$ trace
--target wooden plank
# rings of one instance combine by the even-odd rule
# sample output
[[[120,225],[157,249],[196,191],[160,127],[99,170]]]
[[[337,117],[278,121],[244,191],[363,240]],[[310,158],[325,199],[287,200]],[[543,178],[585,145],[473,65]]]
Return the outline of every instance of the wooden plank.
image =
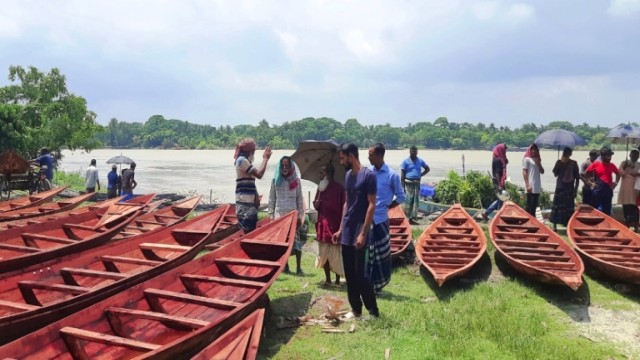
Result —
[[[550,243],[539,241],[518,240],[512,239],[494,239],[498,244],[502,245],[502,244],[519,246],[528,247],[543,247],[558,248],[561,244],[554,243],[548,242]]]
[[[439,238],[443,237],[448,238],[466,238],[471,240],[476,239],[477,239],[478,235],[473,233],[431,233],[429,234],[431,238]]]
[[[121,273],[105,271],[93,270],[81,268],[71,268],[65,267],[60,270],[60,274],[64,280],[66,284],[71,285],[78,285],[78,284],[73,275],[77,275],[87,277],[94,277],[103,279],[116,280],[120,280],[128,277],[129,276]]]
[[[544,239],[549,238],[549,234],[532,233],[524,232],[509,232],[497,231],[493,233],[498,236],[516,237],[521,238],[539,238]]]
[[[444,230],[454,230],[473,231],[474,229],[474,228],[470,226],[438,226],[434,227],[439,231]]]
[[[155,214],[154,216],[158,218],[177,219],[181,219],[181,217],[173,215]]]
[[[167,223],[162,223],[155,221],[139,219],[140,220],[134,220],[138,223],[145,224],[157,225],[161,226],[165,226],[166,224]]]
[[[63,229],[64,228],[73,229],[77,229],[91,231],[101,233],[105,231],[106,230],[99,227],[94,227],[86,225],[80,224],[66,223],[68,224],[62,224]]]
[[[556,249],[533,248],[531,247],[511,246],[506,245],[500,247],[503,251],[508,253],[513,252],[521,252],[532,253],[557,255],[561,255],[565,253],[565,251],[561,249],[556,250]]]
[[[579,243],[577,246],[578,248],[583,249],[588,252],[590,252],[594,249],[598,249],[602,248],[607,250],[614,249],[634,251],[635,250],[640,250],[640,246],[619,245],[602,243],[601,244],[595,243]]]
[[[181,280],[189,282],[213,282],[218,283],[224,285],[228,285],[244,287],[255,288],[261,288],[265,286],[265,283],[257,281],[244,280],[240,279],[236,279],[223,277],[209,276],[193,274],[183,274],[179,276]]]
[[[24,299],[28,304],[40,306],[44,305],[40,302],[35,294],[34,290],[42,290],[60,292],[72,295],[80,295],[91,291],[87,287],[59,284],[52,284],[33,281],[25,280],[18,282],[18,287]]]
[[[40,308],[40,306],[37,306],[24,303],[15,302],[4,300],[0,300],[0,308],[4,308],[12,310],[28,311],[35,310]]]
[[[505,229],[515,229],[528,230],[535,231],[539,229],[539,227],[535,226],[524,225],[510,224],[506,224],[502,223],[500,224],[496,224],[498,228]]]
[[[479,254],[476,252],[466,252],[444,251],[422,251],[422,253],[421,253],[423,257],[435,257],[433,256],[451,257],[474,258]]]
[[[116,263],[120,263],[137,265],[153,267],[163,263],[162,261],[151,260],[134,258],[115,256],[106,255],[100,257],[107,271],[116,272],[120,272],[115,265]]]
[[[46,241],[63,244],[71,244],[77,242],[74,240],[72,240],[68,238],[62,238],[33,233],[24,233],[20,234],[25,242],[36,240],[41,240]]]
[[[19,252],[34,253],[41,252],[41,250],[40,249],[36,247],[24,246],[5,244],[0,243],[0,249],[5,250],[9,250]]]
[[[75,357],[77,356],[82,359],[88,359],[87,355],[80,343],[80,340],[103,344],[105,345],[122,347],[136,351],[146,352],[154,350],[162,346],[155,344],[129,339],[123,337],[105,334],[67,326],[59,330],[61,335]]]
[[[288,248],[289,244],[285,242],[266,241],[250,239],[242,239],[240,244],[258,245],[262,245],[278,247]]]
[[[173,245],[169,244],[151,243],[143,243],[139,244],[140,249],[151,250],[159,250],[172,251],[185,252],[191,250],[192,248],[187,246]]]
[[[223,257],[215,259],[215,263],[220,263],[230,265],[258,266],[259,267],[271,267],[276,268],[281,266],[281,263],[277,261],[270,261],[262,260],[246,259],[238,258]]]
[[[115,333],[120,336],[126,336],[127,332],[125,329],[120,318],[125,316],[140,319],[150,320],[159,322],[170,328],[183,331],[189,331],[196,330],[208,325],[209,322],[197,319],[186,317],[170,315],[157,312],[123,308],[115,308],[114,307],[106,309],[106,313],[109,320]]]
[[[577,265],[571,262],[567,263],[561,262],[553,262],[538,260],[520,260],[524,263],[535,268],[548,269],[574,269]]]
[[[539,260],[562,261],[568,261],[572,258],[568,256],[563,256],[544,254],[539,254],[523,252],[505,252],[510,256],[519,260],[523,259],[530,260]]]
[[[145,289],[144,294],[148,301],[150,306],[154,311],[165,312],[163,308],[157,308],[157,306],[161,304],[157,300],[161,299],[170,300],[197,305],[226,310],[231,310],[244,305],[244,304],[236,302],[209,298],[207,297],[157,289]]]
[[[606,229],[602,228],[584,227],[575,227],[571,228],[575,231],[588,232],[611,232],[615,234],[616,234],[621,230],[613,228]]]

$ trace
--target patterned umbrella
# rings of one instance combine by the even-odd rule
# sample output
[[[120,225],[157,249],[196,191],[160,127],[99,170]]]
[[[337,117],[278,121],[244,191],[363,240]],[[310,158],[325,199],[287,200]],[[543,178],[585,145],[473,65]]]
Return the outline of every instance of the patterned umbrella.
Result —
[[[324,165],[331,163],[335,170],[334,178],[336,182],[343,184],[346,172],[343,166],[340,164],[338,150],[339,146],[336,142],[331,140],[323,141],[317,141],[309,140],[300,142],[298,148],[291,157],[298,167],[302,178],[313,182],[317,184],[323,179],[320,176],[320,168]]]

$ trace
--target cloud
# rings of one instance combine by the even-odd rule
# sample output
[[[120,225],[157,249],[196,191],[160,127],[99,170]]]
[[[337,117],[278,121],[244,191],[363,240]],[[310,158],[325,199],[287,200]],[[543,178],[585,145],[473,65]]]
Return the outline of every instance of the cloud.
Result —
[[[482,1],[475,4],[471,7],[471,10],[476,19],[482,21],[502,21],[516,23],[526,22],[535,18],[535,8],[528,4],[520,3],[508,4],[502,1],[495,0],[497,1]]]
[[[608,13],[614,16],[630,16],[639,12],[640,12],[640,0],[611,0],[611,4],[607,10]]]

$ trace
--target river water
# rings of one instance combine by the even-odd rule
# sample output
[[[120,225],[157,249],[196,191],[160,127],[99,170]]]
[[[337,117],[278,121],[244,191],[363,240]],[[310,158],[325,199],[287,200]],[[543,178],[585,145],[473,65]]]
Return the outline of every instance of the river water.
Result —
[[[134,192],[138,194],[151,192],[166,193],[195,193],[204,195],[207,201],[220,202],[230,202],[234,201],[235,179],[235,170],[233,164],[233,150],[178,150],[132,149],[121,150],[107,149],[100,149],[87,153],[83,151],[64,151],[60,167],[63,171],[83,174],[92,159],[97,160],[101,184],[106,184],[106,176],[111,166],[105,162],[110,158],[121,154],[136,160],[136,179],[138,186]],[[463,155],[465,171],[476,170],[485,172],[490,171],[492,152],[485,150],[419,150],[418,156],[423,158],[431,168],[431,172],[422,178],[423,182],[434,182],[446,178],[447,173],[452,170],[462,174],[463,170]],[[274,150],[264,177],[256,182],[259,192],[268,197],[270,181],[273,177],[275,166],[281,156],[293,154],[294,150]],[[543,166],[547,172],[542,176],[543,189],[553,192],[555,185],[555,179],[551,171],[558,157],[558,151],[544,150],[541,153]],[[521,167],[523,152],[508,152],[508,173],[512,182],[524,186]],[[385,156],[386,163],[397,171],[401,163],[408,155],[408,150],[388,150]],[[315,196],[316,184],[304,180],[302,184],[306,199]],[[587,151],[575,151],[573,157],[580,164],[589,156]],[[617,164],[624,160],[624,152],[616,152],[612,161]],[[368,165],[367,150],[363,148],[360,152],[360,158],[363,163]],[[257,162],[261,161],[262,151],[258,150],[255,156]]]

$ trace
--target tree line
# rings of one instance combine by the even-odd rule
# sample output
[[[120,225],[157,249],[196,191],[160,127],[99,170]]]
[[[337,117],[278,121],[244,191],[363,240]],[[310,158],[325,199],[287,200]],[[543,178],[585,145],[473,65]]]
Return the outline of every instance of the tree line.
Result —
[[[601,126],[593,127],[587,124],[574,125],[566,121],[555,121],[545,125],[528,123],[516,128],[480,123],[476,124],[451,122],[445,117],[436,118],[433,122],[426,121],[408,125],[404,127],[394,127],[389,124],[377,125],[363,125],[356,119],[349,119],[342,123],[329,117],[309,118],[285,122],[280,125],[272,124],[263,119],[257,125],[217,126],[195,124],[175,119],[166,119],[161,115],[153,115],[145,123],[125,122],[113,118],[95,138],[107,147],[212,149],[232,148],[244,137],[253,137],[260,147],[270,145],[277,149],[294,149],[301,140],[324,140],[331,139],[339,143],[352,142],[363,148],[377,142],[383,143],[390,149],[407,148],[414,145],[423,148],[448,149],[485,149],[503,141],[510,147],[527,147],[543,131],[558,128],[573,131],[585,139],[590,147],[599,147],[606,143],[605,136],[609,129]]]
[[[82,149],[88,151],[102,147],[133,148],[160,148],[215,149],[232,148],[243,138],[252,136],[260,147],[270,145],[277,149],[294,149],[301,140],[321,140],[332,139],[339,143],[354,142],[360,147],[367,147],[376,142],[382,142],[389,148],[406,148],[414,145],[422,148],[451,149],[485,149],[503,141],[510,147],[526,147],[542,132],[549,129],[560,128],[573,131],[584,138],[590,147],[598,147],[608,142],[604,138],[609,129],[599,126],[590,126],[586,123],[575,125],[567,121],[554,121],[542,126],[532,122],[513,129],[507,126],[451,122],[444,116],[434,120],[411,123],[404,127],[392,126],[388,123],[376,125],[363,125],[356,119],[348,119],[344,123],[328,117],[314,118],[310,117],[292,121],[286,121],[279,125],[270,123],[264,119],[253,125],[201,125],[178,119],[166,119],[161,115],[153,115],[144,122],[127,122],[112,118],[106,126],[96,123],[96,113],[88,109],[86,98],[71,93],[67,88],[65,76],[56,68],[45,74],[35,67],[10,66],[9,73],[10,84],[0,88],[0,152],[12,149],[29,158],[36,157],[40,148],[47,147],[53,152],[59,154],[62,149]]]

